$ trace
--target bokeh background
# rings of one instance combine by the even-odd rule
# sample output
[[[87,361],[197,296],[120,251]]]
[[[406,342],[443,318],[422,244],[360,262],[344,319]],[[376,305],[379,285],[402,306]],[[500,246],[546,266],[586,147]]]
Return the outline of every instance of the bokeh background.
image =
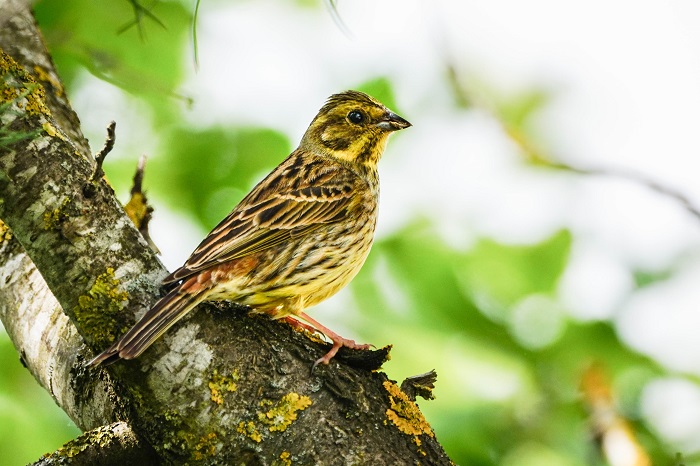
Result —
[[[395,347],[384,371],[395,380],[437,369],[436,400],[418,402],[452,460],[461,465],[700,465],[700,217],[692,205],[699,206],[700,4],[693,0],[533,1],[307,0],[205,1],[200,4],[194,33],[195,1],[45,0],[35,3],[36,16],[93,150],[101,147],[109,120],[117,121],[117,142],[105,165],[108,178],[124,203],[139,156],[148,155],[144,187],[155,210],[150,233],[172,271],[253,185],[292,150],[327,95],[350,88],[368,91],[415,125],[392,137],[380,166],[382,193],[377,241],[365,267],[349,288],[311,311],[311,315],[350,338]],[[0,333],[0,457],[5,465],[30,463],[79,432],[25,371],[5,333]]]

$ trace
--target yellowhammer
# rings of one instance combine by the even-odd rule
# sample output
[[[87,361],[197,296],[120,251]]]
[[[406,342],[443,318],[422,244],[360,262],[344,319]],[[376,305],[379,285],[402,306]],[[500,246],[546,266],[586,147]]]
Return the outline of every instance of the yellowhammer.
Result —
[[[267,313],[276,319],[282,318],[304,328],[319,331],[333,341],[333,348],[315,363],[328,364],[341,346],[363,349],[370,347],[344,338],[309,317],[303,310],[330,297],[351,281],[363,264],[372,245],[377,215],[379,187],[377,165],[390,133],[410,126],[409,122],[392,112],[372,97],[357,91],[347,91],[330,97],[307,129],[298,148],[257,185],[201,243],[182,267],[165,278],[164,284],[174,286],[122,338],[91,361],[91,365],[108,364],[118,360],[136,358],[168,329],[201,301],[227,300],[249,306],[255,311]]]

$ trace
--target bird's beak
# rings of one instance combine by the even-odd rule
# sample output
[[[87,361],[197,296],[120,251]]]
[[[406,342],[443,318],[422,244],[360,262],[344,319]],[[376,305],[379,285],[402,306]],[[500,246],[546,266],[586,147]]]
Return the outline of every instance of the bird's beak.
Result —
[[[386,131],[395,131],[407,128],[411,126],[411,123],[406,120],[398,115],[390,111],[387,111],[384,117],[376,126]]]

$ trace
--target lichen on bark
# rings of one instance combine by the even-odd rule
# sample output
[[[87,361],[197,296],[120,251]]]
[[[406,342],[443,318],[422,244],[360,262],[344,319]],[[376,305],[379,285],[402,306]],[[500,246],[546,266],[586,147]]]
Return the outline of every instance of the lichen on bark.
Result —
[[[78,297],[78,303],[73,312],[79,326],[85,326],[100,330],[92,336],[99,345],[106,346],[112,343],[115,339],[118,321],[117,317],[128,301],[128,293],[121,288],[119,280],[115,278],[114,269],[109,266],[105,272],[97,276],[94,283],[86,293]]]
[[[383,384],[388,379],[384,374],[347,365],[341,353],[331,364],[310,373],[311,364],[328,349],[285,325],[261,316],[248,316],[245,309],[233,304],[201,305],[135,361],[123,361],[103,370],[88,370],[81,364],[137,319],[160,296],[159,281],[167,272],[127,217],[110,187],[101,179],[90,179],[95,165],[61,88],[43,77],[48,95],[31,86],[17,86],[2,117],[3,127],[14,134],[33,135],[23,140],[16,139],[0,148],[0,217],[9,227],[53,293],[55,310],[62,308],[72,321],[63,320],[71,347],[62,347],[61,371],[75,386],[74,402],[57,396],[60,403],[76,402],[74,417],[84,426],[114,416],[127,420],[134,433],[154,447],[160,460],[173,463],[232,464],[248,463],[353,464],[451,463],[433,437],[423,434],[420,454],[410,436],[384,423],[390,403]],[[56,76],[32,20],[10,22],[0,32],[0,48],[21,49],[24,36],[31,51],[18,53],[14,57],[36,57],[23,65],[27,69]],[[88,401],[101,398],[113,407],[115,412],[100,411]],[[7,70],[19,70],[8,55],[1,56]],[[2,319],[16,319],[15,308],[8,308]],[[208,382],[212,382],[222,402],[212,401],[213,391]],[[239,374],[233,388],[227,374]],[[56,321],[59,314],[48,313],[47,322]],[[100,385],[104,380],[117,380],[114,385]],[[54,116],[42,110],[50,107]]]
[[[25,113],[29,116],[43,115],[44,116],[50,116],[51,112],[45,102],[46,96],[44,88],[20,65],[7,54],[0,49],[0,104],[8,108],[9,105],[14,104],[21,110],[20,114]]]

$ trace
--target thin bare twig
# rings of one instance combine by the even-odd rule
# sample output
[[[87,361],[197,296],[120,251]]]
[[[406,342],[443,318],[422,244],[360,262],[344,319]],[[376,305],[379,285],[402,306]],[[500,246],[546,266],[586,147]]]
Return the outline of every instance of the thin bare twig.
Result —
[[[338,0],[324,0],[326,5],[332,18],[339,30],[349,38],[354,38],[353,34],[344,22],[341,17],[338,11],[337,6]]]
[[[133,26],[137,26],[139,36],[143,42],[145,39],[145,35],[142,23],[142,19],[145,17],[149,18],[162,27],[162,28],[167,30],[167,28],[163,22],[157,17],[151,11],[158,2],[156,1],[152,2],[150,6],[146,7],[136,0],[129,0],[130,5],[131,4],[134,11],[134,19],[128,22],[117,30],[117,34],[121,34]]]
[[[458,104],[464,106],[472,105],[490,114],[501,126],[506,134],[521,150],[522,156],[530,163],[556,169],[564,170],[583,175],[608,176],[632,181],[648,188],[677,202],[690,214],[700,221],[700,209],[685,195],[673,188],[650,178],[643,174],[622,169],[599,167],[589,167],[577,166],[555,160],[536,148],[520,128],[512,124],[502,117],[496,109],[482,98],[466,88],[457,69],[450,61],[446,60],[448,78]]]
[[[102,166],[106,157],[114,147],[116,139],[115,133],[116,123],[115,121],[111,121],[107,128],[107,137],[103,147],[95,156],[96,165],[90,180],[93,181],[104,176],[104,172]]]

